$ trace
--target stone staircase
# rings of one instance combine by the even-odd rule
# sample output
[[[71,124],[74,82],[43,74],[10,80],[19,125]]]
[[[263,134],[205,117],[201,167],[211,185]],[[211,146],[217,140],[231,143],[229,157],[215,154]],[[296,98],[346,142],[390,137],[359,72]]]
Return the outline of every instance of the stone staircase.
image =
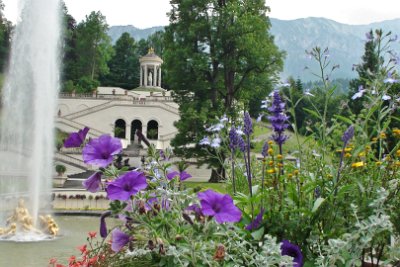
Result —
[[[132,157],[139,157],[141,149],[143,149],[143,146],[138,144],[139,143],[134,142],[127,146],[128,147],[124,149],[123,153],[125,156]]]

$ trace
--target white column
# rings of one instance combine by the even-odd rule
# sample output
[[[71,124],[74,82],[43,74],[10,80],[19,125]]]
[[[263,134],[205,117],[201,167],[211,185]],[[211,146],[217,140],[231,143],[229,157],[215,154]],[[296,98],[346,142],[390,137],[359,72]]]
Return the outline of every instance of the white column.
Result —
[[[161,87],[161,65],[158,70],[159,74],[158,79],[158,86]]]
[[[125,133],[125,138],[128,142],[129,143],[130,143],[131,131],[131,126],[130,124],[126,124]]]
[[[147,65],[144,65],[144,85],[146,88],[148,81],[148,72]]]
[[[142,128],[142,132],[143,136],[147,139],[147,125],[144,126],[143,124]]]
[[[153,68],[153,86],[156,87],[157,79],[156,65],[154,65]]]
[[[144,85],[142,84],[143,80],[143,69],[141,65],[140,68],[140,82],[139,86],[140,86]]]

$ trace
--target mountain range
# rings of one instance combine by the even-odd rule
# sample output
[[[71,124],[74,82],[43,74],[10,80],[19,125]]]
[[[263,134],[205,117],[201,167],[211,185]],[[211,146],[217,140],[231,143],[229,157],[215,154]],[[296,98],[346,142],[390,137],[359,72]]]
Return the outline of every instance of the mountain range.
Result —
[[[276,45],[282,50],[286,52],[285,64],[281,77],[284,79],[290,76],[306,81],[314,80],[317,78],[311,72],[318,72],[318,66],[316,62],[310,59],[306,52],[317,46],[324,50],[325,48],[329,49],[329,59],[331,62],[330,69],[335,65],[340,65],[332,74],[332,78],[341,78],[348,79],[356,77],[357,73],[352,70],[353,64],[361,63],[361,58],[364,53],[364,46],[366,39],[366,33],[371,30],[381,29],[386,33],[391,31],[393,38],[398,32],[400,35],[400,19],[390,20],[364,25],[348,25],[324,18],[309,17],[309,18],[290,20],[282,20],[271,18],[271,26],[270,33],[274,36]],[[163,30],[163,26],[141,29],[129,25],[127,26],[113,26],[109,28],[109,35],[114,42],[126,31],[136,40],[144,39],[156,31]],[[392,46],[393,51],[399,51],[400,47],[399,41],[396,41]]]

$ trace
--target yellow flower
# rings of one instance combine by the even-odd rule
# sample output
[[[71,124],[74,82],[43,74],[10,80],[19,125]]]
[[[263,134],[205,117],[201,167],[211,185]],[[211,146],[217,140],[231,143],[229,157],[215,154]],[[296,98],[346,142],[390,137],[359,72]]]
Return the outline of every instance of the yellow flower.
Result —
[[[282,169],[283,165],[282,163],[278,163],[277,165],[280,169],[281,167]]]
[[[381,161],[377,161],[375,162],[376,166],[381,166],[383,163]]]
[[[380,138],[385,139],[386,139],[386,134],[383,132],[381,132],[379,136]]]
[[[283,158],[284,157],[280,154],[278,154],[277,157],[278,160],[282,160]]]
[[[361,161],[362,162],[356,162],[351,165],[353,168],[359,168],[365,166],[365,163]]]
[[[268,174],[272,174],[275,173],[275,169],[271,168],[273,169],[268,169],[267,172]]]
[[[372,142],[377,142],[378,138],[377,137],[373,137],[372,140]]]
[[[398,138],[400,138],[400,129],[396,128],[394,128],[393,131],[394,136]]]
[[[365,156],[365,152],[361,152],[357,155],[360,157],[364,157]]]
[[[400,150],[399,148],[396,152],[396,156],[399,157],[400,157]]]
[[[293,174],[289,173],[288,176],[288,177],[290,180],[293,176]]]
[[[345,153],[344,157],[347,158],[351,158],[352,155],[349,153]]]
[[[294,175],[298,175],[299,174],[299,170],[295,170],[293,171]]]
[[[269,148],[267,152],[268,152],[269,155],[273,155],[274,153],[273,149],[271,148]]]
[[[365,151],[368,152],[371,150],[371,146],[367,145],[365,148]]]
[[[346,152],[351,152],[352,150],[352,148],[351,147],[347,147],[344,149],[344,152],[348,153]]]
[[[272,146],[274,143],[272,140],[269,140],[268,143],[268,145]]]
[[[275,165],[274,164],[274,161],[269,161],[268,165],[271,166]]]

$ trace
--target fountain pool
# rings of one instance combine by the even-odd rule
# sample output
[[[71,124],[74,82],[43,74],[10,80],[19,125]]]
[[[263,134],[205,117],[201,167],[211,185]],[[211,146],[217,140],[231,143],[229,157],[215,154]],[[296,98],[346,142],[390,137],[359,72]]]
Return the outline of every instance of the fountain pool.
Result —
[[[55,147],[54,142],[54,134],[56,109],[60,75],[59,71],[61,39],[61,8],[59,0],[21,0],[20,5],[20,19],[17,23],[12,39],[11,55],[7,73],[3,87],[1,91],[2,101],[0,137],[0,198],[12,196],[17,202],[20,197],[25,199],[26,207],[29,212],[32,222],[26,223],[27,226],[36,226],[39,220],[39,213],[50,202],[53,155]],[[0,212],[12,210],[17,206],[16,202],[11,205],[0,200]],[[0,216],[0,227],[7,227],[5,218]]]
[[[55,219],[60,227],[60,236],[53,240],[37,242],[0,242],[0,266],[18,266],[31,267],[48,266],[49,261],[51,258],[55,258],[62,264],[67,265],[70,255],[80,256],[80,252],[77,247],[86,244],[86,239],[89,231],[94,231],[98,232],[99,226],[99,218],[90,216],[55,216]],[[108,219],[107,224],[110,228],[116,220]],[[97,233],[97,240],[102,240]]]

